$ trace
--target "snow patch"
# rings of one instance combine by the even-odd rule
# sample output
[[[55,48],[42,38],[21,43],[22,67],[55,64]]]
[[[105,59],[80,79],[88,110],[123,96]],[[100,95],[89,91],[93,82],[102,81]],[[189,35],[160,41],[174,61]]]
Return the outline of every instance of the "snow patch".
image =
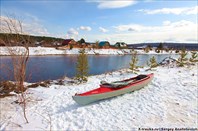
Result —
[[[25,124],[20,109],[17,105],[10,104],[16,97],[5,98],[1,99],[1,119],[0,125],[1,124],[0,130],[43,130],[41,129],[49,130],[51,125],[51,130],[134,130],[139,128],[137,127],[155,127],[184,128],[182,127],[191,128],[196,128],[198,124],[197,118],[198,116],[197,103],[198,99],[197,76],[197,70],[198,64],[189,68],[183,67],[179,68],[157,67],[156,70],[148,71],[141,70],[138,74],[143,74],[154,73],[154,80],[147,86],[138,91],[126,94],[109,99],[96,102],[86,106],[79,106],[71,97],[76,93],[80,93],[99,87],[100,81],[105,80],[109,82],[129,78],[135,76],[135,74],[133,74],[126,69],[110,73],[88,77],[88,82],[79,85],[75,84],[70,84],[66,82],[62,85],[51,84],[49,88],[40,87],[29,89],[27,91],[33,102],[29,101],[27,108],[27,117],[30,123]],[[8,116],[4,116],[5,113]]]
[[[49,47],[29,47],[30,55],[64,55],[79,54],[79,48],[67,49],[63,50],[59,50],[55,48]],[[90,55],[108,55],[106,54],[115,55],[119,55],[132,54],[133,51],[130,49],[85,49],[86,53]],[[22,47],[0,47],[0,56],[5,56],[10,55],[9,50],[11,49],[15,50],[19,50],[19,52],[21,52],[25,49]],[[151,51],[148,53],[146,53],[142,50],[135,50],[139,53],[138,54],[171,54],[166,52],[165,51],[162,53],[156,53],[155,51]],[[173,54],[175,53],[170,53]]]

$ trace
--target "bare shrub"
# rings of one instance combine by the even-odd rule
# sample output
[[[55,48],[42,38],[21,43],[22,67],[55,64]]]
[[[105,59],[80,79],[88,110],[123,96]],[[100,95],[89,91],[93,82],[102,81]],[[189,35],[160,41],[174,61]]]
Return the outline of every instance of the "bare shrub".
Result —
[[[19,20],[15,19],[15,17],[11,16],[7,17],[1,17],[1,26],[2,30],[0,31],[5,34],[3,40],[7,49],[8,52],[11,58],[12,66],[9,66],[12,68],[14,80],[16,85],[15,87],[18,94],[18,102],[21,106],[23,110],[23,114],[26,122],[28,123],[28,121],[26,115],[26,96],[25,91],[26,87],[24,83],[26,80],[26,72],[27,64],[29,57],[29,51],[30,39],[29,35],[25,35],[24,31],[23,33],[23,29],[22,22]]]

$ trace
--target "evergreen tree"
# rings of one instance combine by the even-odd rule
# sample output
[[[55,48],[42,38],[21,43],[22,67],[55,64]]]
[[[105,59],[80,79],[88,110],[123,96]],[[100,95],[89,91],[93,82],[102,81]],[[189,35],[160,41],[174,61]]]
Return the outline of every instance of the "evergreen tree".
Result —
[[[198,62],[198,56],[197,52],[193,51],[192,50],[191,55],[190,62]]]
[[[78,42],[78,43],[81,47],[84,42],[85,44],[85,41],[82,37]]]
[[[148,45],[146,46],[151,50],[152,50],[152,46],[150,44]]]
[[[146,49],[145,47],[144,50],[147,54],[150,50],[150,49],[147,45]]]
[[[130,68],[128,69],[132,70],[132,74],[135,70],[136,72],[138,67],[137,65],[138,59],[137,55],[137,51],[136,50],[133,54],[132,52],[131,62],[128,64],[130,64]]]
[[[187,52],[184,48],[180,51],[182,52],[179,52],[180,57],[178,59],[178,66],[183,67],[186,62],[188,59],[186,58],[187,54]]]
[[[162,53],[164,48],[163,43],[160,43],[158,46],[158,48],[161,52]]]
[[[150,68],[150,69],[154,68],[158,66],[158,64],[155,57],[153,56],[154,57],[150,58],[149,62],[147,64]]]
[[[88,73],[88,62],[87,55],[85,53],[85,49],[83,49],[78,52],[80,53],[77,58],[76,73],[77,71],[76,77],[78,81],[82,82],[86,82],[87,81]]]

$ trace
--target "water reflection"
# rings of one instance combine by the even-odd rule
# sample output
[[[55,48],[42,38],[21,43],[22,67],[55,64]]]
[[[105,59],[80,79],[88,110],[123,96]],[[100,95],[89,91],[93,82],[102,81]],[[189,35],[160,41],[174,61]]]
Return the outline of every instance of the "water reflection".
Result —
[[[77,55],[61,55],[57,56],[31,56],[29,59],[27,69],[27,81],[30,82],[35,82],[39,81],[52,79],[56,79],[60,78],[64,76],[70,77],[74,77],[76,73],[75,69],[76,67]],[[131,55],[126,55],[122,56],[118,55],[88,55],[89,69],[89,74],[92,75],[101,74],[107,72],[129,67],[129,63],[131,60]],[[12,71],[8,71],[7,68],[11,68],[11,58],[8,56],[1,56],[0,59],[1,64],[0,73],[0,81],[5,80],[13,80]],[[138,55],[138,60],[139,58],[138,65],[140,66],[144,66],[148,63],[146,62],[153,56],[157,57],[156,58],[157,62],[158,62],[171,55]],[[175,55],[171,56],[176,58],[179,57]],[[7,65],[5,66],[2,68],[3,65]]]

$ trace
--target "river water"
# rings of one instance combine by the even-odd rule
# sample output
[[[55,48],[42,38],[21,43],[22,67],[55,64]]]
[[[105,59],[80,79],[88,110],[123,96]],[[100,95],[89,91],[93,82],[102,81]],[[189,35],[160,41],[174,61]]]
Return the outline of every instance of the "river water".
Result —
[[[61,78],[65,76],[70,77],[74,77],[76,73],[75,68],[76,70],[76,67],[77,55],[58,55],[54,56],[30,56],[27,67],[27,80],[25,81],[32,82],[36,82],[46,80],[52,80]],[[131,60],[131,55],[88,55],[89,69],[89,75],[93,75],[100,74],[117,70],[124,68],[128,68]],[[11,57],[9,56],[0,56],[0,62],[1,66],[0,71],[0,81],[7,80],[13,80],[12,71]],[[154,55],[142,54],[137,56],[139,60],[138,63],[139,66],[144,66],[148,63],[146,62],[153,56],[157,57],[156,58],[157,62],[161,62],[162,60],[170,55],[161,54]],[[172,56],[170,57],[176,58],[179,56],[175,55],[171,55]]]

